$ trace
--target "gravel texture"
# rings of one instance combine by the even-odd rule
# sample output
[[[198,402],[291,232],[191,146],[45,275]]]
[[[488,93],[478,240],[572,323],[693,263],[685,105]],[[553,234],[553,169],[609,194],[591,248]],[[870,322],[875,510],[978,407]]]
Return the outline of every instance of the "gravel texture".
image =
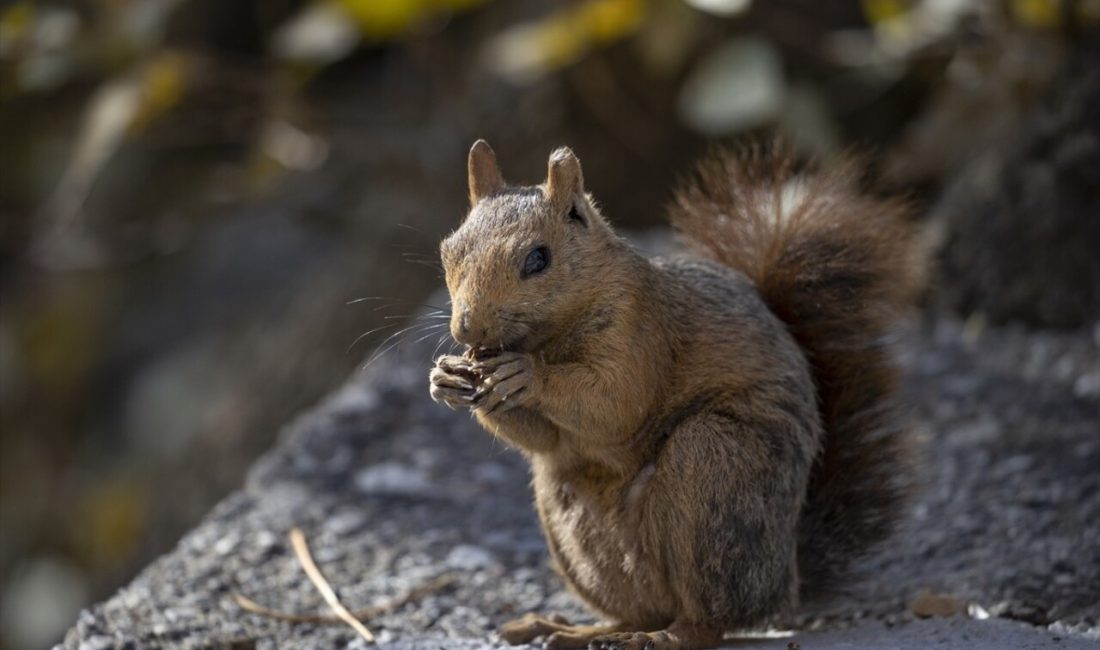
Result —
[[[367,622],[384,646],[403,648],[488,648],[502,645],[493,629],[506,619],[535,609],[585,620],[588,616],[552,573],[533,510],[523,459],[483,433],[469,417],[432,404],[426,387],[432,347],[416,343],[389,354],[284,431],[281,442],[254,466],[243,489],[226,498],[199,526],[112,598],[83,612],[62,643],[65,648],[229,647],[233,648],[364,647],[346,625],[287,624],[242,611],[230,598],[237,591],[273,608],[298,613],[324,613],[325,605],[293,557],[286,534],[295,524],[303,528],[319,565],[350,609],[383,603],[447,573],[456,576],[451,585]],[[905,530],[865,564],[866,580],[846,594],[806,610],[797,637],[735,641],[738,648],[859,648],[987,647],[992,648],[1096,647],[1100,628],[1100,327],[1068,333],[1038,333],[942,320],[912,335],[905,354],[923,459],[921,491]],[[971,614],[917,621],[908,605],[921,589],[958,598]]]

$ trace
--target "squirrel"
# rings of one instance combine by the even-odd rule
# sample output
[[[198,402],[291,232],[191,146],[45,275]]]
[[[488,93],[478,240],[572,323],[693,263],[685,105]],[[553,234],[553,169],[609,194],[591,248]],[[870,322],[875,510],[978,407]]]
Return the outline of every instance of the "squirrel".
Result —
[[[466,353],[439,357],[430,373],[430,396],[448,407],[471,410],[484,428],[521,452],[530,462],[536,508],[555,568],[573,593],[610,622],[603,625],[571,625],[562,618],[529,614],[500,628],[502,639],[515,645],[544,638],[549,648],[684,649],[714,647],[726,633],[758,628],[789,617],[802,600],[829,593],[850,576],[852,562],[890,534],[903,510],[910,442],[898,402],[899,373],[889,335],[923,288],[926,256],[904,201],[860,195],[858,166],[850,162],[805,175],[783,155],[718,153],[704,163],[671,203],[671,223],[695,255],[650,261],[617,236],[584,187],[580,160],[566,147],[551,153],[546,182],[536,186],[506,185],[490,145],[479,139],[468,156],[469,214],[439,247],[451,301],[450,332]]]

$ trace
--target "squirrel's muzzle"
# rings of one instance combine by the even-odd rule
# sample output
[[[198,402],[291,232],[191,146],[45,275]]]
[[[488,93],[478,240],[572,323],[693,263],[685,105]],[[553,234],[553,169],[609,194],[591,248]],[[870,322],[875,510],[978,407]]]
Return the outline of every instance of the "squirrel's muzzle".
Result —
[[[486,328],[478,326],[474,323],[474,319],[469,308],[462,304],[455,304],[450,326],[452,336],[456,342],[472,347],[476,346],[483,342],[487,334]]]
[[[456,334],[455,338],[458,339],[459,336],[465,337],[469,335],[470,327],[470,317],[468,309],[462,309],[459,313],[456,322]]]

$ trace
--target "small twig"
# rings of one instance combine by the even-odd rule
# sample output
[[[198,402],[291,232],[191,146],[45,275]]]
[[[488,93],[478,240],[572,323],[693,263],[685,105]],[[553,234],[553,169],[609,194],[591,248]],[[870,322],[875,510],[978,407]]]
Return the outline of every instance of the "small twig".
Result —
[[[391,613],[411,602],[449,586],[456,581],[457,575],[445,574],[410,590],[404,594],[385,603],[350,612],[357,619],[371,619]],[[295,614],[271,609],[239,593],[234,593],[230,596],[238,606],[250,612],[271,618],[295,623],[328,624],[345,622],[337,615]]]
[[[317,566],[312,557],[303,531],[297,527],[293,527],[290,532],[290,540],[298,559],[306,573],[334,613],[355,630],[367,642],[372,644],[375,640],[374,636],[366,626],[349,612],[340,601],[335,592]]]
[[[290,540],[297,558],[308,576],[320,593],[335,615],[308,615],[287,613],[269,608],[239,593],[234,593],[230,595],[238,606],[249,612],[279,620],[298,623],[333,623],[342,622],[352,626],[369,644],[375,641],[373,634],[359,619],[368,619],[387,614],[418,598],[446,587],[455,581],[456,577],[450,574],[441,576],[425,584],[410,590],[404,595],[384,604],[350,612],[340,601],[332,588],[318,568],[312,557],[304,533],[296,526],[290,532]]]
[[[235,604],[248,612],[270,618],[295,623],[310,623],[314,624],[321,623],[344,622],[336,616],[324,615],[311,615],[287,613],[269,608],[239,593],[233,592],[231,597]]]

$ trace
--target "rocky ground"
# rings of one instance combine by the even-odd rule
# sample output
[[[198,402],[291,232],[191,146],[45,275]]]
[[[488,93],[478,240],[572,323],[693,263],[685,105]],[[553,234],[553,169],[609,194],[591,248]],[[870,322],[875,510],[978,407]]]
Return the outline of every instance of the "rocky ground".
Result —
[[[382,604],[443,575],[455,576],[449,585],[368,622],[384,646],[411,648],[487,648],[501,645],[494,631],[503,620],[535,609],[583,619],[587,614],[553,575],[535,519],[523,459],[482,432],[468,416],[431,403],[426,382],[432,347],[424,343],[393,352],[286,429],[280,443],[254,466],[244,488],[227,498],[194,530],[111,599],[84,611],[61,645],[75,649],[171,647],[362,647],[348,626],[280,623],[242,610],[230,597],[236,591],[272,608],[301,613],[325,612],[324,603],[301,569],[286,539],[291,526],[303,527],[319,565],[350,609]],[[1035,333],[946,320],[924,326],[906,347],[908,380],[923,450],[922,490],[906,529],[867,563],[867,580],[851,593],[806,612],[797,637],[730,641],[739,648],[951,647],[1094,648],[1100,638],[1100,361],[1100,328],[1071,334]],[[917,621],[910,604],[921,589],[953,597],[968,614]]]

